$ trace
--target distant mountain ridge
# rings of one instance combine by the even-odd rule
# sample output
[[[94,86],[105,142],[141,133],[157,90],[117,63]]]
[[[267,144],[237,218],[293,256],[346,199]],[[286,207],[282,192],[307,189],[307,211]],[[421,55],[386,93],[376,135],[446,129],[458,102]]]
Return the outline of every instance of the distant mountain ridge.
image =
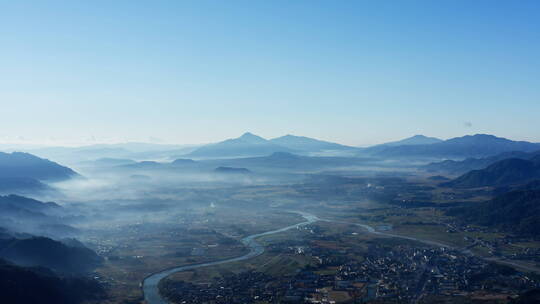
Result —
[[[176,157],[190,152],[200,145],[186,145],[164,144],[148,143],[126,142],[128,143],[104,144],[97,144],[73,147],[59,146],[43,146],[39,147],[13,146],[5,146],[5,150],[10,151],[20,151],[30,153],[37,156],[57,161],[70,166],[91,165],[91,162],[102,159],[123,159],[136,161],[136,160],[159,159],[172,159]],[[106,163],[102,163],[102,165],[111,165]]]
[[[203,146],[190,153],[185,155],[186,157],[205,158],[224,158],[247,157],[267,156],[277,152],[298,153],[312,153],[338,151],[347,151],[351,152],[360,151],[360,148],[352,147],[335,143],[302,136],[290,135],[286,135],[268,140],[248,132],[237,138],[230,139],[220,142]]]
[[[491,135],[483,134],[476,134],[453,138],[441,142],[429,144],[391,146],[376,152],[379,157],[398,157],[402,158],[411,157],[455,157],[459,158],[466,157],[484,157],[499,154],[504,152],[517,151],[530,152],[540,150],[540,144],[521,141],[515,141]]]
[[[276,144],[254,134],[248,132],[237,138],[230,139],[217,143],[203,146],[188,154],[185,156],[192,157],[204,157],[211,158],[251,156],[258,155],[268,155],[277,152],[292,152],[293,150]]]
[[[392,142],[384,143],[377,146],[382,146],[391,147],[409,145],[426,145],[438,143],[445,141],[443,140],[438,138],[425,136],[426,135],[414,135],[414,136],[400,140]]]
[[[392,147],[396,147],[409,145],[413,146],[420,145],[428,145],[443,142],[443,140],[433,137],[429,137],[422,135],[414,135],[414,136],[400,140],[391,142],[384,143],[369,147],[363,149],[363,153],[374,154],[380,153]]]
[[[355,150],[359,148],[357,148],[339,144],[302,136],[288,135],[272,139],[269,141],[276,144],[287,148],[293,150],[305,152],[318,152],[328,150]]]
[[[262,168],[275,171],[292,170],[298,170],[305,171],[334,167],[349,167],[366,163],[366,159],[354,157],[340,157],[318,156],[307,156],[284,152],[276,152],[270,155],[263,156],[240,158],[221,160],[215,160],[207,161],[209,163],[224,167],[234,167],[247,168],[251,170],[255,168]]]
[[[483,158],[469,158],[460,161],[450,160],[445,160],[440,162],[436,162],[420,167],[429,172],[443,172],[451,174],[462,174],[472,170],[476,170],[483,169],[498,161],[511,158],[516,158],[528,160],[540,154],[540,151],[531,152],[514,151],[510,152],[507,152]]]
[[[223,173],[232,169],[248,170],[255,173],[260,169],[267,170],[274,172],[281,171],[299,170],[304,172],[335,167],[346,168],[364,165],[376,160],[369,158],[334,156],[312,156],[302,155],[286,152],[275,152],[269,155],[245,157],[217,158],[213,158],[195,161],[190,159],[178,159],[172,162],[140,162],[133,164],[116,167],[116,168],[130,170],[136,170],[138,174],[142,174],[147,170],[161,170],[179,173]]]

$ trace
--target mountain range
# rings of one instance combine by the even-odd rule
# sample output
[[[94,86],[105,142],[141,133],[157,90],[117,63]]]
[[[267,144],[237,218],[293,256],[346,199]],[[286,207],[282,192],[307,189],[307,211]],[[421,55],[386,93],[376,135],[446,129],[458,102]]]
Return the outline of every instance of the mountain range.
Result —
[[[458,137],[439,142],[426,144],[390,146],[375,152],[377,156],[385,158],[406,158],[417,157],[440,158],[456,158],[479,157],[486,157],[506,152],[517,151],[530,152],[540,150],[540,144],[523,141],[515,141],[491,135],[483,134],[477,134],[475,135],[467,135],[462,137]]]
[[[188,157],[215,158],[224,158],[260,155],[268,155],[277,152],[292,152],[291,149],[278,145],[258,136],[248,132],[237,138],[227,140],[213,144],[205,145],[186,155]]]
[[[335,155],[345,156],[344,151],[359,156],[375,156],[381,158],[456,158],[485,157],[507,152],[517,151],[528,152],[540,150],[540,144],[521,141],[516,141],[485,134],[468,135],[445,140],[422,135],[418,135],[398,141],[391,142],[365,148],[352,147],[348,146],[301,136],[288,135],[268,140],[248,132],[237,138],[227,140],[217,143],[203,146],[186,155],[187,157],[202,158],[228,158],[269,155],[276,152],[285,152],[303,155],[327,151],[342,152]]]
[[[540,150],[540,144],[523,141],[516,141],[485,134],[467,135],[446,140],[420,135],[416,135],[402,140],[385,143],[365,148],[353,147],[303,136],[287,135],[271,139],[266,139],[248,132],[237,138],[233,138],[216,143],[199,146],[161,145],[137,143],[110,145],[98,145],[74,148],[64,147],[53,147],[32,150],[38,154],[53,157],[57,159],[65,159],[74,164],[86,166],[90,165],[109,166],[116,162],[126,164],[132,163],[136,160],[172,160],[180,158],[210,159],[267,156],[277,152],[286,152],[300,155],[323,156],[347,156],[376,157],[382,159],[446,159],[460,160],[467,158],[483,158],[516,151],[529,152]],[[17,158],[30,158],[30,154],[22,153],[3,153],[0,157],[0,161],[10,155],[11,159],[6,162],[10,163]],[[57,178],[54,176],[40,176],[37,180],[44,178]],[[23,171],[18,170],[18,178]],[[64,175],[74,174],[65,171]],[[30,174],[22,173],[26,178]],[[15,177],[9,172],[10,177]],[[482,164],[491,162],[487,161]]]
[[[472,170],[484,169],[490,165],[502,160],[511,158],[515,158],[528,160],[540,154],[540,151],[531,152],[514,151],[510,152],[505,152],[492,156],[481,158],[468,158],[464,160],[446,160],[439,162],[434,162],[421,167],[424,170],[431,172],[440,172],[454,175],[455,174],[462,174]]]
[[[203,146],[186,155],[187,157],[204,158],[226,158],[256,156],[265,156],[277,152],[302,153],[329,151],[343,151],[347,150],[351,151],[359,148],[356,148],[329,142],[301,136],[288,135],[268,140],[248,132],[237,138],[230,139],[220,142]]]

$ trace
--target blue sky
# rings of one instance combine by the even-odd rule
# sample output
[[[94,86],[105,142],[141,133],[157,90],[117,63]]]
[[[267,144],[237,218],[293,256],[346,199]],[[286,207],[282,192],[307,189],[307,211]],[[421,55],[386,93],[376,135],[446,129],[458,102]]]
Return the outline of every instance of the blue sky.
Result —
[[[446,138],[476,133],[488,133],[520,140],[540,141],[540,1],[4,1],[0,0],[0,102],[2,118],[0,142],[28,142],[57,144],[138,141],[173,143],[203,143],[235,137],[247,130],[268,138],[292,133],[354,145],[366,145],[421,134]]]

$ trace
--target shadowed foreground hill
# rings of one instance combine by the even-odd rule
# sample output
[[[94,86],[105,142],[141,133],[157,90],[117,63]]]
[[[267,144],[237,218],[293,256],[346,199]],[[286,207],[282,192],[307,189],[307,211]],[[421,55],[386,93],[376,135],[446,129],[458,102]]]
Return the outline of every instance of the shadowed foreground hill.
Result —
[[[43,268],[26,268],[14,265],[1,259],[0,260],[0,303],[34,304],[39,303],[70,304],[76,304],[91,300],[97,301],[105,297],[104,289],[96,281],[85,278],[65,277],[67,278],[60,277],[48,270]]]
[[[35,179],[26,177],[0,177],[0,192],[5,193],[13,193],[15,192],[24,194],[27,193],[33,193],[40,192],[48,190],[51,190],[51,188],[43,183]]]
[[[40,158],[31,154],[19,152],[7,153],[0,152],[0,178],[29,178],[42,181],[58,181],[65,180],[77,176],[77,173],[71,169],[58,164],[49,160]]]
[[[511,300],[510,304],[529,304],[540,303],[540,289],[534,289],[529,291],[528,291],[518,297],[518,298]]]
[[[76,235],[78,230],[68,225],[64,216],[66,211],[60,206],[51,202],[47,203],[17,195],[9,195],[7,196],[0,196],[0,225],[13,231],[42,235],[49,235],[59,237],[68,237]]]
[[[524,183],[540,178],[540,157],[538,156],[530,160],[519,159],[515,158],[507,159],[497,162],[482,170],[473,170],[449,182],[441,184],[443,186],[452,187],[469,188],[489,186],[495,186],[493,187]]]
[[[52,269],[60,273],[73,274],[82,274],[91,271],[102,262],[102,258],[98,256],[94,251],[82,246],[69,246],[49,238],[41,237],[34,237],[22,239],[13,238],[5,239],[0,239],[0,257],[21,266],[35,267],[33,266],[46,267]]]
[[[540,236],[540,189],[537,183],[533,190],[517,190],[503,194],[490,201],[484,203],[480,203],[473,206],[457,208],[448,211],[447,214],[458,217],[460,220],[481,225],[495,227],[505,231],[509,231],[520,235],[533,236]]]
[[[5,196],[0,196],[0,207],[9,206],[36,212],[42,212],[49,213],[62,208],[58,204],[51,202],[46,202],[48,203],[43,202],[33,199],[17,195],[9,195]]]

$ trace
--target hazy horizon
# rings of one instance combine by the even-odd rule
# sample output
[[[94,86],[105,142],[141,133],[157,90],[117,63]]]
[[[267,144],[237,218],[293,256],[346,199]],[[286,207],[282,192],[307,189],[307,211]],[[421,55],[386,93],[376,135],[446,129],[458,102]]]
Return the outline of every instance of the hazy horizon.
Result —
[[[513,139],[540,142],[540,122],[537,118],[540,108],[540,39],[536,31],[540,23],[540,4],[534,1],[504,2],[475,1],[431,2],[426,1],[396,2],[346,2],[334,3],[318,1],[268,2],[158,1],[151,4],[119,1],[111,2],[48,2],[28,1],[3,3],[0,15],[1,38],[0,61],[3,71],[0,80],[3,120],[0,142],[56,145],[125,142],[186,143],[210,143],[237,136],[247,131],[269,138],[291,133],[354,146],[365,146],[404,138],[417,134],[446,138],[479,133],[485,133]]]
[[[0,303],[35,304],[126,304],[415,303],[540,303],[540,1],[456,0],[452,1],[194,0],[170,1],[32,0],[0,2],[0,116]]]
[[[26,141],[4,142],[0,141],[0,145],[16,147],[36,148],[59,147],[72,147],[70,148],[97,146],[104,145],[118,145],[141,144],[155,145],[172,146],[183,146],[188,147],[195,146],[199,146],[217,143],[223,141],[240,137],[246,133],[251,133],[268,140],[289,135],[303,137],[307,137],[319,140],[340,144],[347,146],[360,148],[367,147],[398,141],[419,135],[444,140],[465,136],[471,136],[481,134],[492,135],[497,137],[501,137],[496,134],[476,133],[463,134],[458,136],[446,138],[422,134],[413,134],[406,137],[390,139],[385,141],[381,141],[370,144],[358,145],[353,145],[328,139],[321,139],[323,138],[305,136],[300,134],[293,134],[289,133],[276,136],[269,137],[254,133],[254,132],[247,131],[240,134],[232,135],[229,137],[210,142],[185,143],[156,141],[155,138],[150,138],[146,141],[139,141],[135,140],[131,141],[120,141],[98,142],[97,141],[83,142],[61,143],[53,141],[45,143],[31,143]],[[506,138],[515,141],[527,141],[526,139],[512,138]]]

